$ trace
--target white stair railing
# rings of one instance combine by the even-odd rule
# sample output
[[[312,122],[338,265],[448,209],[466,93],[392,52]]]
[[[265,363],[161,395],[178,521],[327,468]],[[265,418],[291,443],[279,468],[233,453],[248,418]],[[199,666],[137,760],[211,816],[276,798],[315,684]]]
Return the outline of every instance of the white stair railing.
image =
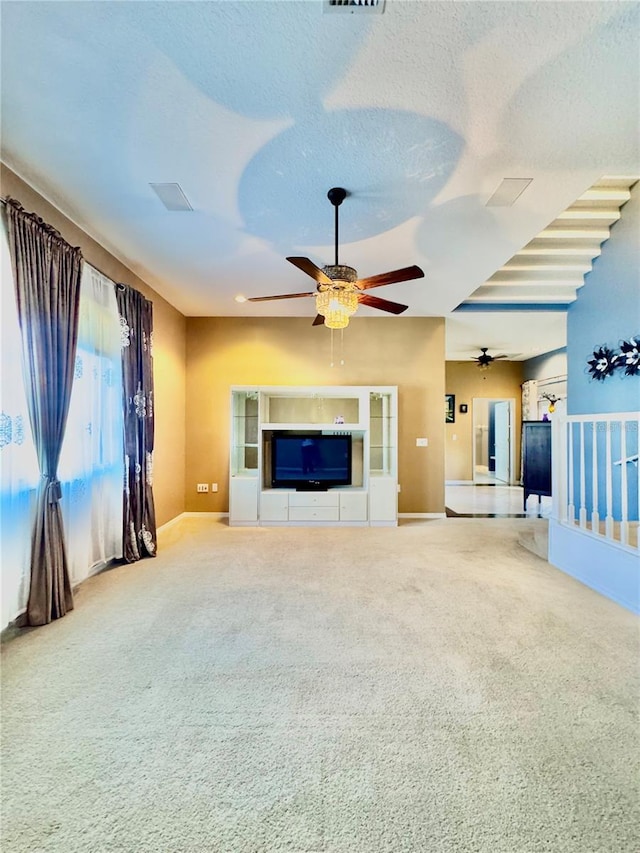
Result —
[[[565,415],[553,421],[553,498],[552,517],[560,523],[614,542],[618,545],[634,550],[640,547],[638,532],[638,517],[640,502],[640,482],[638,462],[640,422],[640,412],[587,415]]]

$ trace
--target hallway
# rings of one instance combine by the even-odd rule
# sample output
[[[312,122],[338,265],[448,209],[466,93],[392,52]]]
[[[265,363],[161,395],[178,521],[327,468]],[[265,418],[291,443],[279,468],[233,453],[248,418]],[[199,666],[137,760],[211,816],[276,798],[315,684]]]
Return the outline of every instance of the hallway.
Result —
[[[472,485],[445,485],[445,503],[447,517],[492,517],[509,518],[538,517],[549,518],[551,511],[551,497],[542,497],[540,504],[535,494],[528,497],[526,512],[523,507],[523,490],[521,486],[494,485],[490,483]]]

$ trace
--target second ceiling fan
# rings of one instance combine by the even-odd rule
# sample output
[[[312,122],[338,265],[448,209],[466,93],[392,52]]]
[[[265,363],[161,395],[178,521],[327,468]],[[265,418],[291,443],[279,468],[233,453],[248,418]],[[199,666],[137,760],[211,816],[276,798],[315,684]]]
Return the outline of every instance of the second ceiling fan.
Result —
[[[476,361],[479,368],[484,370],[488,369],[495,360],[510,358],[506,354],[501,354],[493,356],[488,353],[488,347],[480,347],[481,352],[480,356],[470,357]]]
[[[329,328],[336,329],[346,328],[349,318],[361,304],[393,314],[399,314],[407,310],[408,306],[370,295],[364,291],[377,287],[416,279],[424,277],[423,269],[415,265],[362,279],[358,278],[357,272],[353,267],[339,264],[338,257],[338,209],[348,194],[344,188],[337,187],[329,190],[327,196],[335,211],[335,264],[319,268],[307,257],[286,257],[287,260],[316,281],[316,291],[248,298],[248,302],[255,302],[294,298],[315,297],[317,314],[312,325],[325,325]]]

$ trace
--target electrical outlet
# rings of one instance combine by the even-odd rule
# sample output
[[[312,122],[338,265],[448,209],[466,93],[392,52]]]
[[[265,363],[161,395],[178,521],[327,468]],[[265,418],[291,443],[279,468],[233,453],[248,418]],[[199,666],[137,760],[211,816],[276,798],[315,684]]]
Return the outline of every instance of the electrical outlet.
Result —
[[[397,487],[397,492],[400,493],[401,493],[401,486],[398,482]]]
[[[208,483],[198,483],[197,486],[197,492],[200,493],[208,493],[209,489],[209,487]]]
[[[211,486],[211,492],[215,493],[218,492],[218,484],[216,483],[212,483]]]

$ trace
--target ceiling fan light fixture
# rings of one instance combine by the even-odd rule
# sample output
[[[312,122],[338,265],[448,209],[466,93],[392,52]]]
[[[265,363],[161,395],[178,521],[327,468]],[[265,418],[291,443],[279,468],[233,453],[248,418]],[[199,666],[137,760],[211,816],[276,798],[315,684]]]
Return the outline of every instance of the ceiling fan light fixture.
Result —
[[[319,284],[319,291],[316,297],[316,307],[317,313],[325,317],[324,325],[330,329],[343,329],[347,327],[350,318],[356,311],[359,305],[358,294],[359,290],[356,285],[357,279],[357,272],[354,268],[347,265],[334,264],[323,267],[322,272],[332,281],[330,285]]]
[[[324,325],[331,330],[339,330],[347,327],[350,319],[349,315],[341,311],[329,311],[325,316]]]
[[[340,264],[335,264],[322,267],[322,272],[336,284],[342,286],[354,284],[357,280],[357,271],[351,266]]]
[[[344,281],[334,280],[334,285],[320,290],[316,297],[316,307],[317,313],[325,317],[325,324],[328,328],[339,329],[346,328],[350,318],[356,311],[359,303],[357,290],[352,283]]]

